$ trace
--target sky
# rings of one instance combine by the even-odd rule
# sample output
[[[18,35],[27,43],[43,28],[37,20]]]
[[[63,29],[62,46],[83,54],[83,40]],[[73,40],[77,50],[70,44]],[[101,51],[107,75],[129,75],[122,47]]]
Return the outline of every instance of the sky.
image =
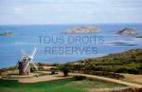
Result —
[[[142,0],[0,0],[0,25],[9,25],[18,24],[22,25],[37,24],[86,24],[105,23],[142,23]]]

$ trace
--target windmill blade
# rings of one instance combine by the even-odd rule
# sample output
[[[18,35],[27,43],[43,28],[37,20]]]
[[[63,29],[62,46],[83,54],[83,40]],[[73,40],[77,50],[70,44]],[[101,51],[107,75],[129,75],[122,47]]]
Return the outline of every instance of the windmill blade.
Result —
[[[31,63],[34,67],[37,71],[38,69],[38,68],[34,62],[32,61]]]
[[[30,57],[32,59],[33,59],[37,51],[37,49],[35,47]]]
[[[24,69],[24,72],[26,72],[27,68],[28,68],[30,63],[28,61]]]

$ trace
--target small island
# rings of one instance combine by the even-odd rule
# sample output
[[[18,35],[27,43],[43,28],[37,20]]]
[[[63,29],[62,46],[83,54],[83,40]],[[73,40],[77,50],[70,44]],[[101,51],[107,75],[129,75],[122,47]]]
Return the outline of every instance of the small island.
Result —
[[[66,33],[75,34],[78,33],[76,34],[81,33],[93,33],[100,32],[99,28],[92,26],[81,26],[83,27],[78,27],[72,28],[66,31],[64,32]]]
[[[131,28],[125,28],[121,30],[116,33],[116,34],[123,35],[132,36],[136,36],[138,34],[136,30]]]
[[[137,44],[125,42],[111,42],[113,43],[108,43],[115,46],[136,46]]]
[[[138,36],[135,37],[137,38],[142,38],[142,35],[138,35]]]
[[[8,37],[13,36],[13,33],[11,32],[2,32],[4,33],[0,33],[0,36],[7,36]]]

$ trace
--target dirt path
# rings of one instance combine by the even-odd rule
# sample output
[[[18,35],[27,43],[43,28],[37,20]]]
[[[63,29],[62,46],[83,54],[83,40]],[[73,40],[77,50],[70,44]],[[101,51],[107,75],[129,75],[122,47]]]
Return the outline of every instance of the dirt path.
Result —
[[[70,78],[72,77],[62,77],[62,74],[60,73],[56,75],[48,75],[36,77],[26,78],[19,79],[17,80],[21,83],[34,83],[46,81],[49,81],[63,79]],[[126,85],[132,87],[138,88],[142,88],[142,85],[134,83],[132,83],[120,80],[110,78],[102,77],[94,75],[83,74],[75,73],[71,73],[69,74],[74,76],[77,75],[81,76],[85,76],[89,78],[92,78],[101,80],[115,83]]]
[[[19,79],[17,80],[21,83],[34,83],[48,81],[57,80],[62,79],[66,79],[71,77],[62,77],[62,75],[60,74],[56,74],[58,75],[46,75],[37,77],[25,78]]]
[[[135,83],[142,84],[142,75],[138,75],[130,74],[122,74],[126,77],[122,80]]]
[[[101,80],[115,83],[126,85],[132,87],[138,88],[142,88],[142,85],[134,83],[131,83],[119,80],[110,78],[102,77],[94,75],[83,74],[75,73],[70,73],[70,75],[74,75],[85,76],[89,78],[92,78]]]

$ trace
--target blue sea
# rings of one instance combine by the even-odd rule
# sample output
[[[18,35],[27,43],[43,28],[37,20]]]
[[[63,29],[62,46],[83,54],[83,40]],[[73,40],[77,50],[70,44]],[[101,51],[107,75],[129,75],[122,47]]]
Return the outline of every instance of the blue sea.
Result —
[[[131,28],[137,31],[139,35],[142,35],[142,24],[93,24],[95,25],[90,25],[96,27],[100,29],[100,32],[96,33],[84,34],[86,33],[76,34],[65,34],[66,31],[70,29],[82,26],[91,26],[89,25],[1,25],[0,28],[0,33],[8,32],[12,32],[13,36],[0,36],[0,68],[2,68],[12,66],[17,64],[18,60],[20,60],[20,59],[22,55],[21,51],[22,51],[26,52],[29,56],[31,54],[34,48],[37,48],[37,52],[35,56],[34,60],[37,64],[38,62],[45,63],[63,63],[70,62],[87,58],[94,58],[103,56],[114,53],[122,52],[130,49],[141,48],[142,48],[142,38],[137,38],[133,36],[124,36],[116,34],[119,30],[121,30],[125,28]],[[81,52],[69,54],[65,53],[63,54],[56,52],[58,53],[48,53],[47,47],[79,47],[86,47],[84,48],[91,47],[95,47],[96,53],[95,51],[91,53],[85,53]],[[97,37],[93,38],[93,42],[79,40],[76,40],[76,37]],[[74,37],[75,40],[71,42],[68,42],[68,37]],[[61,39],[66,41],[61,43]],[[42,39],[39,38],[42,37]],[[94,40],[94,38],[95,39],[95,43]]]

